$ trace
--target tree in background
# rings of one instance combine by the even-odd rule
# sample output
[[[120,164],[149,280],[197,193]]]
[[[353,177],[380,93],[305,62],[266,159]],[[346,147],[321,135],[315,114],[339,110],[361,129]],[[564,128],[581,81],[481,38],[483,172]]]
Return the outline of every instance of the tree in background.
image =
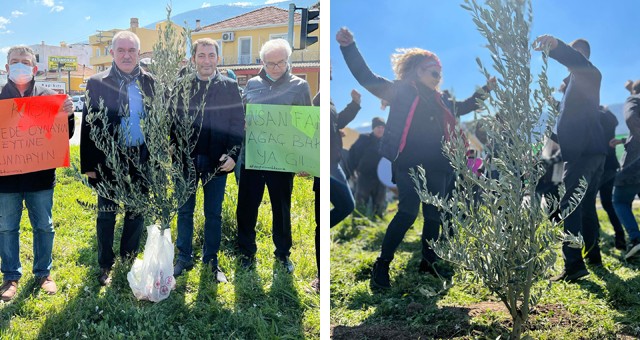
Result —
[[[479,103],[489,113],[480,120],[487,134],[486,152],[490,157],[484,169],[494,169],[499,178],[489,175],[477,176],[467,168],[465,140],[458,134],[443,144],[444,153],[449,157],[456,173],[456,180],[452,194],[446,198],[430,196],[426,188],[424,169],[418,168],[413,174],[421,199],[425,202],[436,205],[440,209],[443,223],[441,237],[430,245],[440,257],[457,265],[457,269],[471,272],[475,280],[480,281],[505,304],[513,320],[512,339],[519,339],[530,311],[550,285],[545,283],[556,260],[560,241],[569,242],[572,246],[581,247],[582,241],[580,235],[564,235],[560,220],[550,221],[549,216],[560,206],[557,198],[536,196],[535,187],[545,171],[539,156],[545,138],[550,135],[558,113],[556,108],[549,104],[553,91],[547,84],[547,56],[543,55],[542,68],[537,78],[537,88],[533,89],[534,77],[531,71],[530,28],[532,21],[531,0],[487,0],[484,5],[479,5],[476,0],[466,0],[462,7],[470,13],[479,31],[486,39],[498,80],[498,87],[491,92],[488,103]],[[574,197],[572,205],[561,213],[561,218],[567,216],[584,194],[584,185]],[[489,79],[490,73],[477,58],[482,73]],[[565,193],[562,186],[560,198]]]

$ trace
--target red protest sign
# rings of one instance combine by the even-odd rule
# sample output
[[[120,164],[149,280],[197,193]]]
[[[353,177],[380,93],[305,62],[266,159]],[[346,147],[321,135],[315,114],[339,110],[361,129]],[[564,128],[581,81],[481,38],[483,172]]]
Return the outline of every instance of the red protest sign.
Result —
[[[67,113],[61,110],[67,95],[51,95],[19,98],[0,100],[0,176],[12,175],[69,166],[69,130]]]

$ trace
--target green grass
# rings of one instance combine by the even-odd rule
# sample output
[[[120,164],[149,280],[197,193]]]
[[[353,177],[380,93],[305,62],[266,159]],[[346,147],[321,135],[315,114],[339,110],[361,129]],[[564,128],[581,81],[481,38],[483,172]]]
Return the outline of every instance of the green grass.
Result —
[[[454,287],[443,287],[443,282],[430,276],[419,274],[421,217],[407,234],[391,265],[392,288],[387,291],[372,290],[369,285],[370,272],[374,261],[379,254],[384,232],[394,212],[390,212],[384,221],[377,223],[347,220],[332,230],[331,259],[331,325],[334,338],[407,339],[455,338],[462,339],[509,338],[511,318],[496,297],[478,283],[473,283],[469,274],[456,273]],[[640,339],[640,260],[625,261],[623,252],[613,247],[613,232],[605,211],[598,212],[602,229],[601,240],[604,268],[591,268],[591,275],[577,283],[553,283],[531,316],[524,335],[537,339]],[[560,255],[554,273],[560,272],[563,263]]]
[[[274,260],[271,236],[271,212],[267,194],[260,209],[257,231],[258,252],[256,269],[248,271],[239,268],[236,256],[233,251],[236,227],[235,216],[237,189],[233,176],[229,175],[223,207],[223,238],[219,262],[230,280],[229,284],[216,284],[210,271],[199,260],[193,270],[178,278],[176,288],[165,301],[157,303],[136,300],[129,287],[126,276],[131,264],[117,262],[114,268],[114,278],[110,287],[101,287],[96,279],[99,272],[95,231],[95,211],[80,206],[76,200],[95,203],[96,199],[92,191],[75,180],[71,169],[58,169],[58,183],[55,190],[53,216],[56,233],[54,246],[52,274],[59,288],[58,295],[47,296],[38,290],[31,274],[33,259],[31,227],[25,209],[21,225],[21,256],[23,272],[17,296],[9,303],[0,303],[0,339],[68,338],[73,339],[154,339],[158,338],[284,339],[319,338],[319,295],[308,288],[316,273],[314,249],[314,221],[312,180],[296,177],[292,202],[293,247],[291,258],[296,266],[294,275],[287,275]],[[194,245],[195,257],[199,259],[201,255],[203,222],[202,196],[199,190],[196,211]],[[116,255],[123,217],[119,215],[116,226]],[[78,156],[78,147],[72,147],[72,159]],[[172,238],[176,239],[175,219],[172,228]],[[144,234],[140,245],[142,249],[146,238]]]

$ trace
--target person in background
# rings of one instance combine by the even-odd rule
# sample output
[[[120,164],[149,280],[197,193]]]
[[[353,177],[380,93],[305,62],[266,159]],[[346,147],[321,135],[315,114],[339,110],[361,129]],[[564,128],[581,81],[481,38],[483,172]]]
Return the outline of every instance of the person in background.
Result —
[[[361,216],[367,215],[371,219],[383,217],[385,208],[386,188],[379,180],[377,172],[378,164],[381,158],[378,151],[380,140],[384,134],[385,122],[383,118],[375,116],[372,120],[372,132],[367,134],[361,134],[349,151],[349,163],[351,168],[354,169],[356,180],[356,193],[355,197],[357,214]],[[372,202],[371,214],[367,214],[369,201]]]
[[[625,259],[630,259],[640,254],[640,232],[637,221],[632,210],[632,204],[634,199],[640,192],[640,79],[632,84],[631,90],[631,94],[625,102],[623,110],[626,123],[630,131],[630,135],[624,142],[625,151],[621,160],[622,166],[615,179],[613,193],[613,205],[617,215],[620,219],[626,230],[629,237],[628,251],[625,255]]]
[[[566,85],[560,107],[560,114],[557,124],[557,137],[563,159],[565,163],[563,178],[566,191],[560,202],[560,207],[563,211],[569,207],[569,203],[579,186],[583,177],[588,186],[581,203],[564,219],[564,231],[573,235],[582,234],[585,243],[584,248],[585,257],[590,264],[597,266],[602,264],[599,243],[599,223],[595,207],[595,203],[607,151],[607,143],[601,123],[600,98],[601,72],[589,61],[590,45],[585,39],[577,39],[569,45],[550,35],[541,35],[534,42],[534,50],[539,51],[548,51],[550,57],[568,68],[571,74],[562,82]],[[565,261],[563,271],[550,280],[555,281],[575,281],[589,274],[583,259],[583,250],[572,247],[569,242],[564,242],[562,248]]]

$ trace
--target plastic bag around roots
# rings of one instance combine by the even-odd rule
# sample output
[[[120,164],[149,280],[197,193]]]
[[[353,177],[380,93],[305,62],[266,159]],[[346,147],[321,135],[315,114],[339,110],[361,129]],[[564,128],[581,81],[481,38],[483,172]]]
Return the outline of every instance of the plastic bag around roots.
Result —
[[[135,259],[131,269],[127,275],[127,279],[135,297],[139,300],[147,300],[155,302],[161,301],[167,298],[171,290],[175,288],[175,281],[173,273],[174,247],[172,243],[170,229],[165,229],[163,233],[158,225],[148,225],[147,230],[148,234],[144,252],[143,259]]]

